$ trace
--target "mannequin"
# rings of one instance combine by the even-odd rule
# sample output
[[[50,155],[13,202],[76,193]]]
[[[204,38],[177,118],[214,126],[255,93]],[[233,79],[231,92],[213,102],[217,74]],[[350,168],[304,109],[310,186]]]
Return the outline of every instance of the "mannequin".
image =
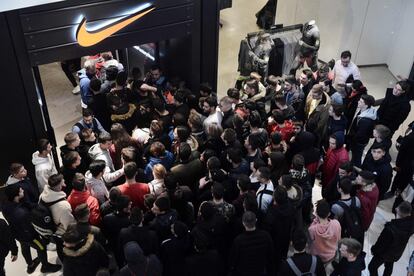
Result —
[[[315,73],[318,69],[318,52],[320,45],[320,34],[318,26],[316,24],[315,20],[311,20],[304,24],[302,31],[302,38],[299,40],[298,45],[297,52],[293,69],[297,70],[300,67],[306,62],[307,66]]]

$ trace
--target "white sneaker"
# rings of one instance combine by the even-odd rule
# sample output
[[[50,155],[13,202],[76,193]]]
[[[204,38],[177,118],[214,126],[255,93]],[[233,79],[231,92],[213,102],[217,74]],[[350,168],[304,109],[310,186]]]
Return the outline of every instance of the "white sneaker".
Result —
[[[78,84],[72,91],[73,94],[75,95],[80,93],[80,87]]]

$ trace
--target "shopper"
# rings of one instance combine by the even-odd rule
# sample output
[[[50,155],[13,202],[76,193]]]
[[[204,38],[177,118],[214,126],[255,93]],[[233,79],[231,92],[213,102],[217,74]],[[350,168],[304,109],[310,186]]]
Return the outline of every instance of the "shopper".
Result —
[[[139,183],[136,181],[137,169],[137,165],[133,162],[129,162],[124,165],[124,169],[126,180],[124,184],[118,186],[118,190],[119,189],[123,195],[128,196],[132,203],[132,207],[138,207],[142,209],[144,208],[144,196],[150,193],[150,186],[145,183]]]
[[[85,178],[81,173],[76,173],[72,183],[73,189],[67,199],[71,206],[73,211],[80,205],[86,203],[90,211],[89,222],[91,225],[98,226],[100,225],[101,221],[100,207],[98,199],[92,196],[89,192],[86,187]]]
[[[57,171],[52,154],[52,146],[49,141],[50,140],[44,139],[40,139],[38,143],[37,149],[39,150],[32,154],[32,162],[35,167],[36,178],[38,185],[39,193],[41,193],[48,182],[48,178],[52,175],[57,173]]]
[[[15,185],[23,189],[24,193],[24,197],[22,200],[28,208],[32,208],[36,206],[38,202],[39,194],[38,188],[31,181],[27,175],[27,171],[23,164],[17,163],[12,163],[9,169],[10,175],[7,180],[6,185]]]
[[[357,196],[361,204],[361,210],[362,224],[364,231],[367,231],[374,217],[375,212],[378,201],[379,195],[379,190],[375,182],[375,176],[372,172],[366,171],[361,171],[355,181],[356,184],[362,186],[357,192]]]
[[[278,271],[278,275],[283,276],[293,276],[306,274],[310,274],[318,276],[325,276],[326,274],[324,266],[321,260],[318,256],[311,255],[306,252],[307,240],[307,236],[302,230],[298,230],[293,233],[293,237],[292,242],[294,250],[294,255],[283,261]]]
[[[335,219],[329,219],[330,209],[329,205],[324,199],[317,201],[316,210],[316,217],[313,222],[309,228],[310,244],[310,254],[319,256],[325,265],[325,266],[333,261],[338,245],[338,243],[341,237],[341,226],[339,222]]]
[[[85,129],[91,129],[94,133],[97,137],[98,136],[102,133],[108,133],[103,127],[96,117],[94,117],[94,114],[92,110],[86,108],[82,110],[82,119],[75,124],[72,128],[72,132],[74,133],[81,134],[82,130]]]
[[[256,229],[256,215],[252,212],[248,211],[243,214],[243,225],[245,229],[245,232],[236,237],[233,243],[230,254],[230,275],[247,275],[274,275],[275,272],[273,254],[272,239],[268,233],[262,230]]]
[[[350,238],[345,238],[339,241],[339,249],[341,258],[340,262],[336,265],[334,265],[335,268],[331,276],[339,276],[344,275],[361,276],[363,271],[365,270],[365,252],[362,251],[362,246],[357,240]]]
[[[394,261],[397,262],[401,257],[410,238],[414,233],[414,222],[411,216],[412,208],[410,202],[402,202],[396,209],[396,218],[385,224],[385,226],[377,241],[371,248],[371,250],[373,257],[368,267],[370,275],[374,276],[378,275],[378,269],[383,263],[385,267],[383,275],[387,276],[392,275]]]
[[[4,271],[5,260],[10,251],[11,253],[11,261],[14,262],[17,260],[18,256],[18,248],[14,239],[11,233],[8,225],[5,220],[0,218],[0,230],[2,234],[0,240],[0,276],[5,276],[5,269]]]
[[[27,265],[26,273],[32,274],[40,263],[42,264],[41,271],[43,273],[52,273],[60,270],[62,266],[55,264],[48,263],[46,246],[47,242],[36,232],[30,221],[30,211],[24,203],[24,190],[16,185],[10,185],[5,188],[5,193],[7,197],[7,201],[2,205],[2,212],[9,224],[9,230],[2,227],[1,235],[3,238],[1,244],[4,245],[8,244],[3,242],[10,238],[7,234],[11,233],[11,236],[19,241],[23,258],[24,258]],[[37,251],[37,257],[33,260],[31,252],[31,247]],[[17,246],[15,254],[13,247],[12,253],[17,259]],[[0,264],[0,269],[3,268]],[[2,224],[0,220],[0,225]]]

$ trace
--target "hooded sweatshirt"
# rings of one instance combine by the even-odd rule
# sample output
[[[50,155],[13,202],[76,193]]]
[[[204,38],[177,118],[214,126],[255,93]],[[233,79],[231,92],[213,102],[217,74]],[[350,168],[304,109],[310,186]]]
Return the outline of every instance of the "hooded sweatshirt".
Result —
[[[101,148],[99,143],[97,143],[90,148],[88,152],[92,160],[101,160],[105,161],[107,167],[109,167],[110,171],[110,172],[114,172],[115,170],[114,166],[109,150],[104,150]]]
[[[153,254],[145,256],[140,246],[136,242],[132,241],[127,243],[124,247],[124,254],[127,264],[127,265],[123,267],[120,271],[120,276],[140,275],[162,276],[162,265],[157,257]]]
[[[333,134],[336,139],[336,148],[334,149],[329,148],[326,154],[323,165],[322,174],[322,186],[327,187],[331,184],[335,177],[340,165],[345,162],[349,161],[349,156],[347,150],[343,146],[345,138],[343,132],[337,132]]]
[[[88,105],[92,99],[93,96],[90,90],[89,91],[90,78],[87,74],[85,69],[80,69],[82,70],[78,71],[80,91],[81,97],[82,102],[86,105]]]
[[[36,179],[38,183],[39,192],[41,193],[48,182],[48,178],[53,174],[57,174],[57,170],[52,156],[48,153],[47,157],[43,157],[39,156],[39,151],[37,151],[33,153],[32,158],[32,162],[35,167],[35,171]]]
[[[351,131],[354,143],[362,144],[364,145],[368,143],[370,138],[371,138],[376,119],[377,119],[377,110],[371,107],[359,113],[353,121],[351,127]]]
[[[67,226],[71,223],[75,223],[75,220],[72,214],[72,210],[71,206],[67,200],[62,200],[49,207],[51,213],[54,221],[57,227],[56,234],[58,235],[62,235],[65,233]],[[59,199],[66,198],[65,192],[61,191],[58,192],[53,190],[47,185],[46,185],[41,195],[40,194],[40,199],[47,203],[59,200]]]
[[[327,224],[321,224],[317,218],[315,219],[309,228],[309,233],[311,242],[310,247],[310,253],[313,255],[318,255],[324,263],[325,263],[333,259],[336,253],[338,243],[341,238],[341,228],[340,224],[337,220],[333,219],[329,219]]]

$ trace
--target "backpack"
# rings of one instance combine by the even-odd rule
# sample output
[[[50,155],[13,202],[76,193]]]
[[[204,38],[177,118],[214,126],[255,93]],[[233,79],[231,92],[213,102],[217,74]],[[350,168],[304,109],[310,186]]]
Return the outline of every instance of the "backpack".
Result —
[[[55,201],[47,203],[40,199],[39,204],[33,209],[32,209],[30,217],[31,217],[31,222],[33,226],[37,233],[44,237],[52,236],[56,232],[57,228],[56,224],[54,222],[52,214],[50,210],[51,206],[61,201],[65,200],[65,198],[62,198]]]
[[[336,202],[344,210],[341,220],[342,233],[342,237],[350,237],[355,239],[359,241],[363,240],[364,236],[364,231],[362,225],[361,213],[360,209],[356,205],[356,200],[353,196],[351,200],[351,205],[349,206],[345,203],[341,201]]]
[[[316,276],[316,274],[317,258],[314,256],[312,256],[312,261],[311,266],[308,272],[304,272],[300,271],[298,267],[295,264],[292,258],[290,256],[287,260],[287,262],[290,268],[291,268],[295,275],[300,276]]]

